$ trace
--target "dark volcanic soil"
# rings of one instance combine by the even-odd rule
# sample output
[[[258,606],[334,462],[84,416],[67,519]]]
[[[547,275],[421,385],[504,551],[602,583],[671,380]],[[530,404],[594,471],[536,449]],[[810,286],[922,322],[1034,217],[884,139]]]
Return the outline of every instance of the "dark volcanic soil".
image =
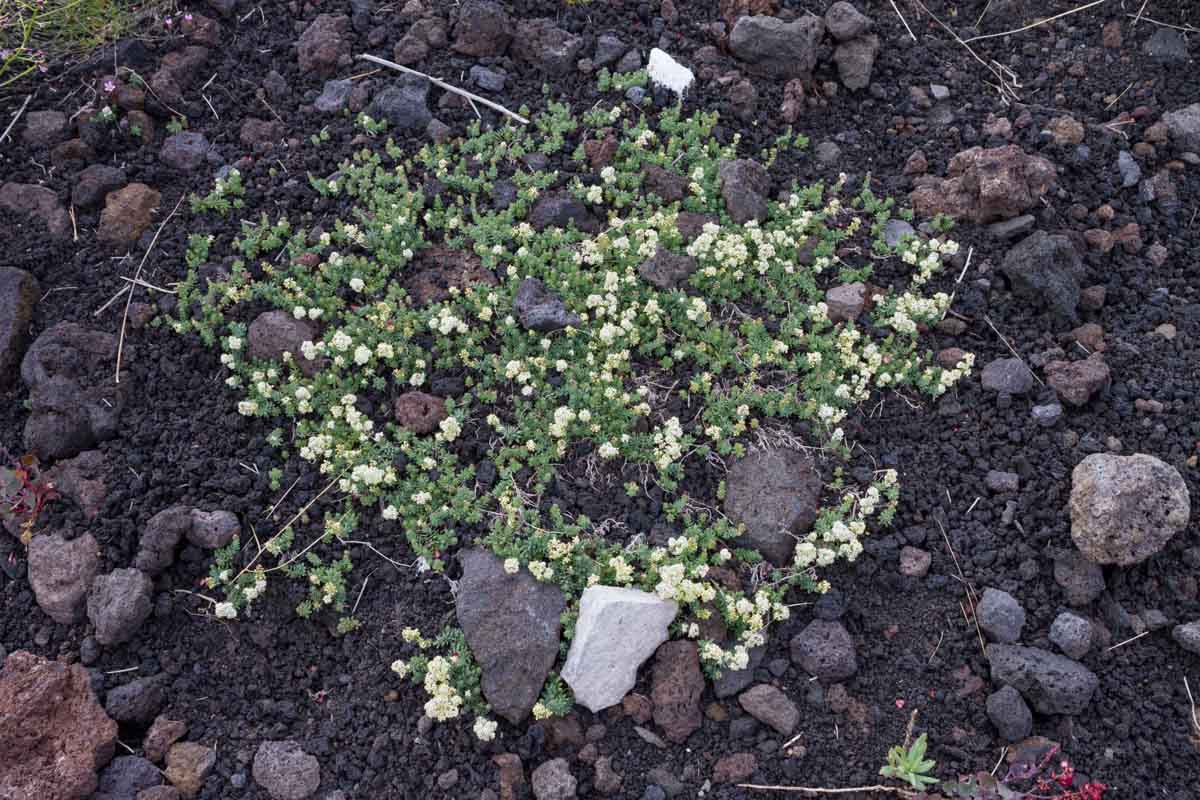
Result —
[[[695,795],[721,756],[747,750],[759,757],[753,782],[835,787],[873,783],[888,747],[900,741],[915,708],[941,775],[992,769],[1003,747],[983,709],[991,686],[975,627],[964,619],[962,581],[1009,590],[1029,612],[1024,643],[1048,647],[1046,632],[1067,601],[1053,577],[1054,557],[1072,548],[1066,507],[1072,467],[1089,452],[1151,453],[1176,466],[1199,498],[1200,394],[1200,167],[1182,164],[1173,174],[1181,206],[1171,215],[1122,187],[1116,158],[1163,114],[1200,100],[1195,63],[1164,67],[1142,53],[1157,24],[1126,18],[1139,4],[1110,3],[1016,35],[974,43],[979,53],[1015,70],[1026,106],[1004,108],[982,67],[911,2],[897,2],[920,42],[913,44],[889,2],[858,3],[874,19],[883,44],[869,91],[837,93],[794,125],[816,144],[836,142],[842,155],[823,166],[809,153],[784,153],[771,172],[778,185],[870,173],[876,195],[904,196],[912,185],[904,163],[918,147],[940,175],[953,153],[990,140],[982,132],[989,115],[1033,119],[1012,140],[1059,166],[1059,187],[1036,212],[1040,229],[1074,231],[1139,222],[1145,248],[1087,254],[1088,281],[1108,288],[1106,305],[1086,318],[1103,326],[1114,385],[1051,429],[1037,426],[1029,408],[1053,395],[1043,388],[1004,407],[980,386],[978,372],[937,404],[913,407],[894,394],[859,412],[859,468],[877,461],[900,470],[903,491],[894,529],[871,539],[861,560],[825,575],[844,597],[859,659],[849,711],[833,712],[822,688],[789,663],[787,642],[813,618],[805,605],[773,633],[759,678],[779,685],[803,710],[796,750],[781,752],[781,738],[764,728],[735,741],[728,722],[708,719],[686,745],[658,749],[637,736],[632,720],[576,710],[584,730],[597,721],[608,727],[598,746],[625,778],[619,797],[641,798],[649,769],[665,766]],[[157,585],[155,613],[132,643],[103,649],[91,667],[101,690],[164,672],[170,680],[168,716],[188,722],[188,739],[217,747],[218,759],[202,798],[265,798],[250,776],[250,762],[261,740],[295,738],[322,763],[321,797],[340,789],[351,798],[475,797],[498,786],[492,754],[518,751],[528,772],[549,757],[545,725],[503,726],[493,746],[480,745],[465,725],[417,730],[424,693],[389,673],[402,626],[431,629],[453,617],[448,582],[394,566],[363,549],[351,582],[363,628],[344,637],[296,617],[297,589],[276,587],[247,620],[222,624],[189,595],[208,568],[202,552],[189,548]],[[104,444],[108,501],[91,523],[69,500],[52,505],[43,527],[95,535],[107,569],[130,565],[145,520],[172,503],[231,510],[260,532],[273,532],[321,488],[318,477],[287,464],[282,485],[298,484],[270,518],[268,427],[239,417],[215,354],[194,340],[149,327],[129,330],[124,361],[134,385],[118,438]],[[1108,629],[1108,642],[1083,658],[1101,681],[1090,707],[1078,717],[1036,717],[1035,732],[1061,743],[1080,769],[1112,786],[1111,798],[1195,798],[1200,777],[1184,677],[1200,688],[1200,661],[1172,641],[1169,626],[1114,648],[1139,633],[1134,615],[1158,609],[1174,624],[1200,618],[1196,570],[1200,531],[1194,522],[1159,555],[1134,568],[1106,569],[1107,593],[1081,612]],[[348,3],[244,3],[220,22],[220,38],[197,88],[183,92],[191,129],[204,133],[230,164],[243,157],[248,199],[332,217],[339,209],[315,200],[302,176],[328,174],[352,150],[350,119],[310,110],[324,79],[298,70],[293,41],[318,12],[350,13]],[[77,211],[78,240],[54,245],[34,224],[0,212],[5,237],[0,263],[32,271],[47,293],[36,311],[34,335],[64,319],[117,333],[124,301],[95,313],[139,267],[149,235],[123,258],[95,241],[98,212]],[[929,334],[929,349],[957,346],[975,353],[978,366],[1014,350],[1027,357],[1059,344],[1061,329],[1008,291],[996,268],[1008,245],[965,222],[954,237],[975,251],[953,307],[968,323],[963,335]],[[0,535],[0,549],[13,551],[0,572],[0,645],[76,661],[89,627],[55,625],[38,609],[24,575],[24,549]],[[564,28],[591,37],[610,30],[645,53],[659,42],[658,0],[563,5],[553,0],[510,2],[514,17],[554,16]],[[786,127],[779,113],[784,81],[756,79],[757,111],[745,122],[731,115],[724,85],[701,79],[686,106],[723,112],[725,139],[740,131],[743,154],[756,155]],[[159,162],[163,119],[154,141],[143,149],[110,145],[95,158],[162,192],[160,219],[184,193],[211,187],[213,167],[185,175]],[[20,122],[0,150],[3,180],[45,184],[68,203],[76,169],[52,169],[44,151],[22,145]],[[238,140],[243,118],[273,116],[255,93],[270,69],[285,76],[291,100],[271,102],[294,145],[256,156]],[[686,63],[700,46],[716,43],[707,27],[720,19],[716,2],[676,0],[680,18],[661,33],[667,49]],[[611,488],[554,497],[568,512],[617,517],[637,530],[654,524],[650,505],[631,504],[617,481]],[[145,262],[145,280],[161,285],[181,279],[187,233],[200,232],[184,205]],[[90,98],[82,72],[63,64],[38,83],[29,109],[74,111]],[[20,454],[27,389],[8,375],[0,411],[0,445]],[[1079,4],[1006,2],[983,18],[982,33],[1006,30]],[[541,108],[544,77],[504,58],[511,79],[499,102]],[[406,29],[395,4],[377,4],[371,25],[386,29],[378,48],[356,31],[354,50],[387,56]],[[598,100],[594,76],[575,73],[549,82],[551,94],[584,109]],[[1189,0],[1151,0],[1145,16],[1170,25],[1200,24],[1200,7]],[[476,61],[441,48],[418,67],[457,84]],[[1049,120],[1067,113],[1086,125],[1085,152],[1041,135]],[[984,10],[985,0],[928,3],[931,12],[962,30]],[[931,551],[934,564],[923,580],[901,576],[897,556],[906,543]],[[414,560],[402,538],[372,530],[368,519],[360,535],[400,563]],[[692,494],[710,499],[720,475],[703,463],[688,463]],[[1019,473],[1020,493],[994,496],[983,484],[990,469]],[[579,744],[564,748],[585,797],[594,796],[592,767],[573,760]],[[430,107],[458,132],[475,116],[469,109],[438,109],[435,89]],[[947,85],[950,99],[926,110],[909,91]],[[1120,19],[1125,42],[1119,50],[1102,47],[1101,27]],[[1138,160],[1146,178],[1168,163],[1169,144]],[[7,124],[28,86],[0,101],[0,123]],[[710,798],[748,798],[747,790],[716,785]],[[837,81],[836,69],[824,58],[815,82]],[[1138,397],[1162,402],[1158,415],[1135,410]],[[1157,241],[1169,252],[1159,267],[1145,253]],[[143,731],[122,729],[122,741],[137,750]],[[326,125],[332,135],[319,149],[307,140]],[[1168,321],[1178,330],[1171,341],[1151,332]],[[438,777],[457,768],[457,784],[439,789]],[[1116,215],[1104,224],[1096,213],[1105,202]],[[182,41],[153,43],[156,58]],[[729,699],[719,704],[728,717],[742,714]],[[383,72],[367,79],[377,88],[391,78]],[[739,68],[725,55],[717,74]],[[369,71],[357,63],[334,78]],[[1104,128],[1123,111],[1133,120]]]

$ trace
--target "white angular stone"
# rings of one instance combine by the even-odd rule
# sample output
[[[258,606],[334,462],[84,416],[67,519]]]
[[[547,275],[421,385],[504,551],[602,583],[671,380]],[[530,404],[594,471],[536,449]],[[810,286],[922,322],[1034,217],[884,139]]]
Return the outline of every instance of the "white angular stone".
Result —
[[[668,89],[681,98],[694,81],[694,74],[690,69],[677,62],[674,58],[658,47],[651,50],[647,68],[649,78],[655,85]]]
[[[637,669],[669,637],[668,628],[678,612],[677,604],[640,590],[619,587],[593,586],[583,592],[574,636],[561,677],[571,688],[578,703],[595,712],[619,703],[635,684]]]

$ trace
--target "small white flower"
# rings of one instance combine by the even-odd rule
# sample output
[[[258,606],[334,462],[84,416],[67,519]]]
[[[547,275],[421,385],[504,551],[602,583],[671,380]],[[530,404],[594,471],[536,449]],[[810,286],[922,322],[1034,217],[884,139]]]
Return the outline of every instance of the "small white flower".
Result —
[[[216,617],[223,619],[233,619],[237,617],[237,610],[231,602],[220,602],[215,605],[214,612]]]
[[[495,739],[498,727],[498,722],[482,717],[476,719],[474,726],[474,733],[480,741],[489,742]]]

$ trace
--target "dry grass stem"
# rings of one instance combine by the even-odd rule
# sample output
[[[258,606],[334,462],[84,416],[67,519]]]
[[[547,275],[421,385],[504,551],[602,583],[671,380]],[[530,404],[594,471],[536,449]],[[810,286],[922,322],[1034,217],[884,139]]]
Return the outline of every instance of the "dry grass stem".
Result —
[[[134,295],[133,288],[139,280],[145,264],[154,248],[164,228],[175,215],[185,199],[186,195],[181,195],[176,205],[167,217],[161,222],[140,262],[128,292],[119,335],[114,377],[116,383],[120,383],[120,372],[123,353],[123,345],[125,338],[130,306]]]
[[[438,87],[464,97],[473,102],[478,102],[513,119],[523,125],[529,125],[529,120],[513,112],[501,105],[475,94],[449,84],[439,79],[418,71],[370,54],[360,54],[359,58],[396,70],[425,78]]]
[[[1108,2],[1108,0],[1093,0],[1093,2],[1084,5],[1067,11],[1054,16],[1043,19],[1020,28],[1010,30],[1003,32],[981,35],[965,40],[965,42],[971,42],[988,39],[1007,36],[1023,32],[1071,15],[1078,13],[1091,8]]]

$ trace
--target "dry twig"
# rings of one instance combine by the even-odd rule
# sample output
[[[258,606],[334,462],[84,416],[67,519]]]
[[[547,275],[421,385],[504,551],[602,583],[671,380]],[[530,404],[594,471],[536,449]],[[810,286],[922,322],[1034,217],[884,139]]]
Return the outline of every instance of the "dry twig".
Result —
[[[466,98],[470,101],[478,102],[513,119],[523,125],[529,125],[529,120],[513,112],[501,105],[475,94],[449,84],[439,79],[418,71],[370,54],[360,54],[359,58],[409,74],[425,78],[438,87]]]
[[[1107,2],[1109,0],[1093,0],[1093,2],[1087,4],[1051,17],[1043,19],[1020,28],[997,33],[978,35],[965,40],[965,42],[972,42],[987,39],[1007,36],[1026,31],[1040,26],[1064,17],[1072,15]]]
[[[6,139],[18,120],[24,113],[32,98],[33,94],[31,92],[25,99],[14,115],[2,134],[0,134],[0,145]]]
[[[1039,385],[1046,385],[1038,376],[1028,365],[1006,338],[1002,335],[986,314],[984,318],[987,323],[1015,357],[1022,363]]]
[[[840,788],[825,788],[775,785],[738,784],[738,788],[743,788],[761,791],[771,791],[804,794],[810,796],[830,796],[863,793],[888,793],[907,798],[916,798],[921,796],[910,790],[899,787],[880,785]]]
[[[911,38],[915,42],[917,38],[909,26],[903,15],[900,12],[895,0],[889,0],[896,14],[902,23]]]
[[[965,41],[951,28],[929,10],[922,0],[913,0],[936,24],[952,36],[955,41],[962,45],[975,60],[991,73],[999,81],[998,85],[992,84],[1000,94],[1002,102],[1007,105],[1011,102],[1019,102],[1020,98],[1016,93],[1014,87],[1009,85],[1010,78],[1006,78],[1005,72],[981,58],[971,46]]]
[[[134,294],[133,288],[139,282],[144,266],[155,246],[163,230],[181,206],[186,196],[181,195],[175,207],[165,219],[161,222],[144,255],[130,284],[130,289],[127,295],[118,344],[114,377],[116,383],[120,383],[120,373],[123,350],[123,345],[125,337],[130,307]]]

